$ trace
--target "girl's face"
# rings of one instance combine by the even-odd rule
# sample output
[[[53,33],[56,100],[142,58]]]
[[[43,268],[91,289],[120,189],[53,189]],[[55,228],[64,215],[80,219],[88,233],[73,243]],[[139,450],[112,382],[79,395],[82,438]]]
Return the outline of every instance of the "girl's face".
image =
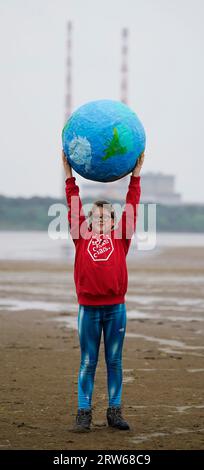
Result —
[[[104,207],[99,207],[97,206],[93,209],[92,214],[92,230],[98,234],[110,232],[114,224],[113,218],[111,217],[111,213]]]

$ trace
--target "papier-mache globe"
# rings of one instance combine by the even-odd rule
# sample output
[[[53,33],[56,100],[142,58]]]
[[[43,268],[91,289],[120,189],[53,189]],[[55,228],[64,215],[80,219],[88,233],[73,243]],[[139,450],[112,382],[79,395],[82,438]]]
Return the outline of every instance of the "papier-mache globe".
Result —
[[[128,106],[121,102],[112,100],[97,100],[85,104],[72,113],[65,125],[62,132],[62,143],[65,154],[69,163],[76,172],[88,180],[103,182],[108,182],[115,181],[130,173],[133,169],[139,156],[145,149],[146,138],[144,128],[141,122],[135,113]]]

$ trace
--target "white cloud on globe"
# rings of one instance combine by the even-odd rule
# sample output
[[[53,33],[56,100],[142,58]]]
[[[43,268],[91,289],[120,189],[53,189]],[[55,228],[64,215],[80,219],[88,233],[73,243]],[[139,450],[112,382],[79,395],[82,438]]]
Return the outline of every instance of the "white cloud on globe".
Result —
[[[75,163],[81,165],[85,165],[85,170],[89,170],[91,167],[91,157],[92,159],[91,147],[90,143],[86,137],[77,136],[72,139],[72,140],[69,144],[69,154],[71,159],[73,159]]]

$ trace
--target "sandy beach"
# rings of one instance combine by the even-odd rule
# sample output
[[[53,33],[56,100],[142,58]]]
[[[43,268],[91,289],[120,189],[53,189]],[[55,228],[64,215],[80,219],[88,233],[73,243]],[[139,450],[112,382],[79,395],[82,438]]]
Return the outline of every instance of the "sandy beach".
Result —
[[[92,432],[78,435],[72,431],[77,409],[77,379],[80,360],[80,351],[76,325],[78,308],[73,280],[73,262],[58,262],[9,260],[0,262],[1,295],[0,308],[1,350],[1,400],[0,449],[191,449],[204,449],[204,340],[204,249],[197,247],[164,248],[155,256],[135,256],[136,262],[128,261],[129,285],[126,300],[128,317],[126,334],[123,351],[123,394],[122,399],[123,413],[131,427],[131,431],[121,431],[108,428],[106,421],[106,409],[108,405],[103,338],[101,344],[93,397],[93,415]]]

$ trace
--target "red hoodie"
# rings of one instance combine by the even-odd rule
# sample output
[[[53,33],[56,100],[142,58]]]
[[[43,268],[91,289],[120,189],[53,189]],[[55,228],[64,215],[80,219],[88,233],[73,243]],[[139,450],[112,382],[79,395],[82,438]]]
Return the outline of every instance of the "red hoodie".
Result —
[[[137,206],[139,203],[141,190],[140,185],[140,176],[135,176],[131,175],[128,190],[126,197],[126,204],[117,228],[110,231],[109,234],[95,234],[89,227],[83,211],[82,204],[79,194],[79,188],[75,182],[75,177],[65,179],[65,187],[67,202],[69,208],[68,215],[68,219],[70,227],[70,233],[76,248],[74,270],[74,278],[78,300],[78,303],[84,305],[107,305],[121,303],[125,303],[125,296],[128,284],[128,275],[127,271],[126,258],[136,226]]]

